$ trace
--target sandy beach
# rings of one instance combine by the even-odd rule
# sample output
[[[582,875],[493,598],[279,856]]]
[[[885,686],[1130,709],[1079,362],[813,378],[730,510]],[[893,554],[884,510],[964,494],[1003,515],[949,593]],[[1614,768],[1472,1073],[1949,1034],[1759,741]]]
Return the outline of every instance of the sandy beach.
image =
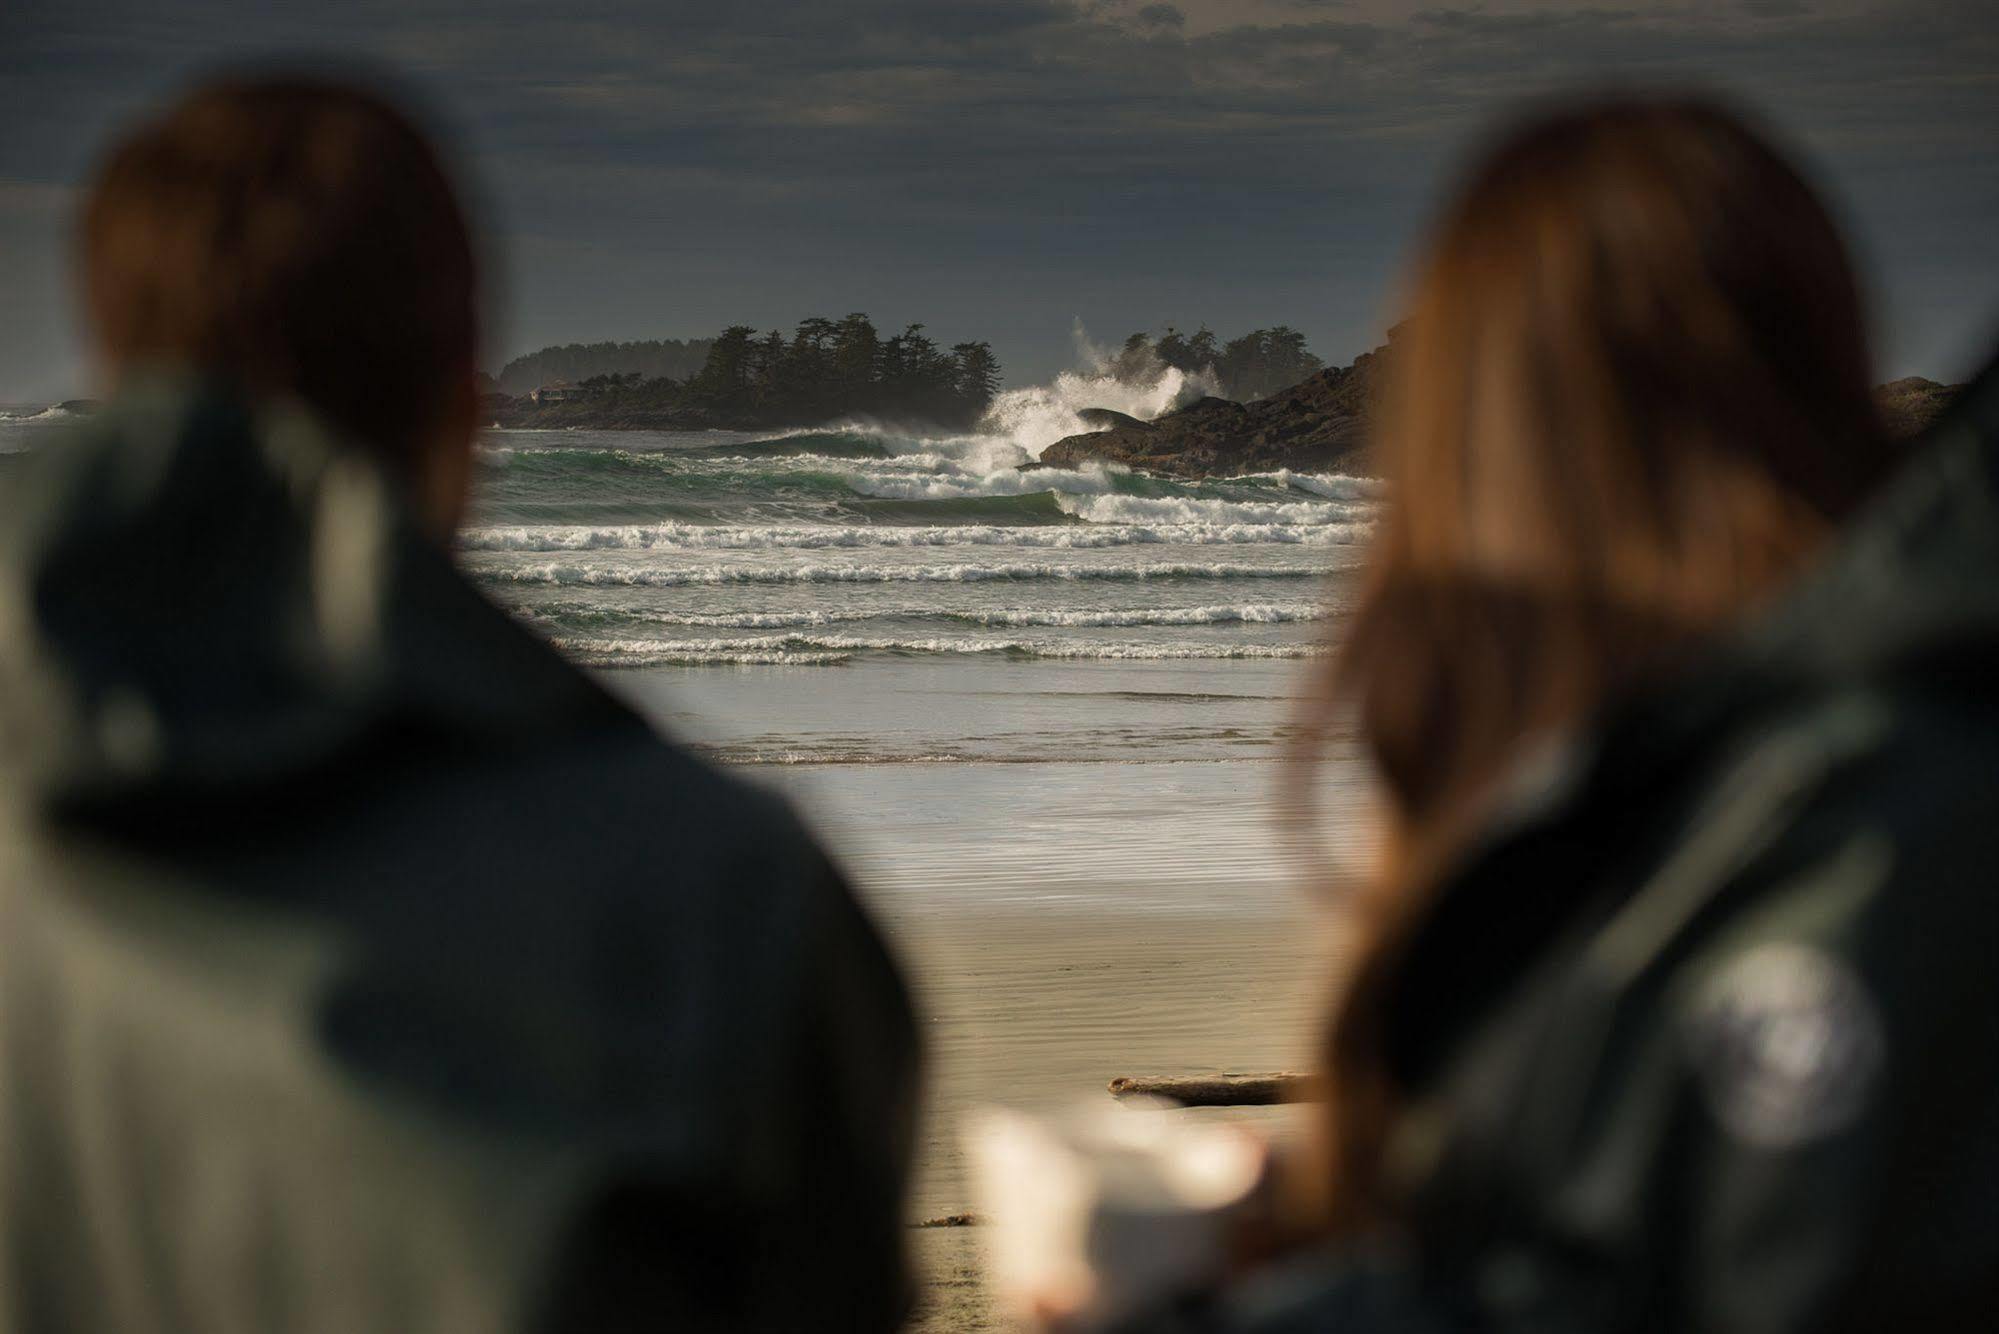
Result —
[[[806,763],[744,763],[736,772],[790,796],[846,865],[913,982],[927,1046],[927,1101],[908,1216],[911,1222],[974,1210],[958,1138],[965,1111],[989,1102],[1042,1111],[1106,1098],[1113,1076],[1311,1069],[1330,951],[1297,856],[1272,821],[1280,776],[1277,741],[1302,681],[1296,662],[882,662],[829,672],[665,670],[609,678],[663,725],[728,760],[751,754],[801,755]],[[909,1231],[922,1289],[914,1329],[927,1334],[1005,1328],[984,1288],[984,1229],[976,1226]],[[1281,1130],[1298,1109],[1176,1111],[1170,1115],[1246,1120]],[[952,761],[839,762],[855,746],[877,755],[973,755]]]
[[[1314,921],[1302,908],[1297,912],[1243,915],[1140,916],[1083,911],[981,912],[891,920],[885,924],[919,988],[930,1050],[930,1090],[919,1174],[911,1203],[912,1221],[971,1209],[957,1133],[964,1111],[986,1102],[1045,1109],[1105,1096],[1104,1085],[1112,1075],[1300,1069],[1310,1066],[1324,957]],[[982,1278],[982,1228],[916,1229],[909,1234],[922,1283],[921,1308],[912,1328],[932,1334],[1007,1327],[994,1312]],[[1296,1109],[1177,1112],[1173,1115],[1230,1118],[1280,1127]]]

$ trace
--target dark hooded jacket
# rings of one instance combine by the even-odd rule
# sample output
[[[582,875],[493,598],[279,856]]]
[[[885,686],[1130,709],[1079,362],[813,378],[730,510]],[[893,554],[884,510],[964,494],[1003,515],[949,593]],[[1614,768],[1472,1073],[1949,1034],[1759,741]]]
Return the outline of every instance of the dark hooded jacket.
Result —
[[[686,756],[475,593],[410,519],[382,474],[299,415],[164,381],[129,393],[77,436],[0,463],[0,1331],[424,1331],[892,1328],[907,1299],[899,1211],[912,1144],[913,1021],[896,970],[835,869],[782,804]]]
[[[1308,1258],[1138,1326],[1280,1334],[1393,1331],[1570,1334],[1675,1330],[1721,1333],[1999,1330],[1999,374],[1988,372],[1966,392],[1884,496],[1784,603],[1700,664],[1616,710],[1585,738],[1517,773],[1500,812],[1443,886],[1394,967],[1385,1050],[1407,1100],[1384,1161],[1406,1204],[1407,1235],[1373,1252]]]

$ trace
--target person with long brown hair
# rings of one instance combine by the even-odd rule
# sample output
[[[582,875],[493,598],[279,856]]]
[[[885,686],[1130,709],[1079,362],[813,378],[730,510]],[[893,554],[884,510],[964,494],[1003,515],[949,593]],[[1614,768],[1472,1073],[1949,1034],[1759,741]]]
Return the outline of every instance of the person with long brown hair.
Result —
[[[1898,461],[1874,410],[1861,296],[1833,222],[1800,176],[1735,117],[1708,104],[1625,102],[1568,111],[1527,124],[1494,148],[1446,212],[1416,276],[1412,313],[1397,337],[1376,440],[1376,466],[1392,488],[1353,621],[1320,697],[1327,712],[1353,716],[1386,802],[1385,850],[1354,905],[1363,961],[1339,1015],[1332,1048],[1338,1214],[1357,1219],[1383,1210],[1379,1169],[1385,1107],[1379,1057],[1387,974],[1440,878],[1486,824],[1522,759],[1568,740],[1599,711],[1657,681],[1796,577]]]
[[[1799,173],[1736,114],[1704,101],[1615,98],[1544,112],[1498,139],[1445,211],[1415,275],[1411,316],[1393,341],[1378,415],[1376,464],[1389,486],[1356,611],[1320,696],[1317,731],[1354,727],[1385,813],[1380,853],[1345,901],[1352,950],[1329,1028],[1313,1257],[1304,1268],[1272,1266],[1136,1327],[1244,1330],[1818,1330],[1999,1328],[1999,803],[1999,384],[1989,372],[1920,446],[1893,443],[1877,420],[1860,293],[1834,222]]]
[[[707,767],[480,596],[446,549],[471,484],[479,308],[472,225],[431,138],[379,91],[321,75],[252,71],[207,80],[123,135],[90,190],[79,237],[83,295],[110,403],[0,476],[0,1331],[520,1334],[562,1331],[891,1331],[909,1309],[903,1198],[915,1142],[918,1030],[898,968],[843,874],[783,801]]]

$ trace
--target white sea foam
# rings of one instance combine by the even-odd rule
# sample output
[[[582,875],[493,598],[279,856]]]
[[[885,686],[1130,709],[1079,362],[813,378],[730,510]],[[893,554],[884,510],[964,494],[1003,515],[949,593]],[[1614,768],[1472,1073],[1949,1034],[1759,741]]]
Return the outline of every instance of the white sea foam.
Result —
[[[815,745],[795,748],[776,747],[760,744],[710,744],[695,747],[714,762],[736,765],[791,766],[860,766],[882,764],[954,764],[992,762],[992,757],[968,752],[921,750],[907,751]],[[1021,761],[1009,755],[1005,762],[1016,763]]]
[[[77,420],[84,414],[56,405],[36,410],[0,411],[0,423],[17,427],[41,424],[57,424]]]
[[[1164,500],[1144,503],[1162,516],[1214,514],[1220,521],[1097,523],[1085,525],[962,525],[934,526],[804,525],[706,525],[679,523],[612,525],[487,526],[465,530],[457,540],[461,550],[531,552],[650,550],[772,550],[1010,547],[1049,549],[1099,549],[1138,545],[1345,545],[1366,533],[1365,524],[1336,522],[1312,505],[1237,505],[1230,502]],[[1082,501],[1070,512],[1094,519],[1096,500],[1115,501],[1138,498],[1104,497]],[[1295,518],[1280,517],[1285,510],[1299,511]]]
[[[600,448],[562,443],[515,444],[484,442],[477,448],[482,459],[502,467],[523,458],[585,455],[615,460],[621,464],[695,476],[725,476],[748,471],[776,476],[791,473],[841,473],[858,470],[891,475],[922,474],[959,463],[955,452],[943,452],[927,447],[879,458],[856,458],[850,455],[811,453],[721,454],[675,449],[646,449]],[[885,439],[885,447],[898,441]]]
[[[1267,624],[1316,621],[1325,618],[1325,609],[1317,603],[1278,604],[1274,603],[1248,603],[1176,608],[1091,609],[1062,610],[1044,609],[1005,609],[954,614],[956,618],[998,627],[1101,627],[1184,626],[1227,624]]]
[[[1059,508],[1091,523],[1192,525],[1282,525],[1301,526],[1348,525],[1368,512],[1363,508],[1340,502],[1243,501],[1186,497],[1157,497],[1122,494],[1064,495],[1057,498]]]
[[[1051,384],[1004,391],[995,399],[982,426],[988,431],[1003,437],[1032,457],[1038,457],[1049,445],[1068,436],[1097,429],[1079,415],[1084,408],[1107,409],[1147,421],[1201,397],[1220,393],[1211,372],[1189,373],[1161,366],[1152,378],[1136,381],[1119,380],[1109,372],[1110,359],[1106,351],[1092,343],[1078,320],[1073,331],[1083,369],[1061,373]]]
[[[598,665],[649,665],[710,662],[759,663],[830,661],[862,652],[906,655],[1006,655],[1063,660],[1165,660],[1297,659],[1322,655],[1323,647],[1312,644],[1155,644],[971,637],[876,637],[845,635],[777,635],[757,637],[696,639],[555,639],[556,648]]]
[[[816,584],[955,583],[1012,580],[1101,581],[1144,581],[1168,579],[1264,579],[1317,578],[1333,573],[1333,568],[1221,562],[1148,562],[1113,564],[1019,561],[1013,562],[899,565],[804,564],[785,566],[718,565],[666,568],[624,564],[598,565],[573,562],[543,562],[477,571],[481,578],[500,583],[599,586],[672,587],[748,584]]]
[[[726,612],[712,613],[609,609],[594,607],[525,609],[517,612],[522,618],[551,625],[577,615],[609,615],[620,620],[655,625],[715,629],[804,629],[849,624],[897,616],[921,617],[933,614],[932,609],[918,608],[904,612],[867,610],[838,611],[808,610],[773,612]]]
[[[832,666],[849,662],[854,655],[840,652],[733,650],[675,652],[664,648],[656,652],[639,652],[629,645],[620,644],[601,648],[588,642],[573,644],[555,640],[555,646],[574,662],[589,667],[634,667],[678,665],[793,666]]]
[[[608,614],[622,620],[653,625],[715,629],[810,629],[877,621],[941,621],[1003,628],[1054,627],[1107,628],[1132,627],[1186,627],[1207,625],[1308,623],[1325,619],[1326,609],[1318,602],[1271,603],[1261,602],[1183,607],[1067,609],[1057,608],[1009,608],[956,610],[929,605],[908,605],[839,610],[748,611],[708,613],[556,606],[521,610],[518,614],[532,621],[551,624],[576,615]]]
[[[1386,484],[1378,478],[1340,474],[1301,473],[1288,469],[1279,469],[1270,472],[1246,475],[1238,480],[1265,480],[1339,501],[1368,502],[1376,501],[1386,494]]]

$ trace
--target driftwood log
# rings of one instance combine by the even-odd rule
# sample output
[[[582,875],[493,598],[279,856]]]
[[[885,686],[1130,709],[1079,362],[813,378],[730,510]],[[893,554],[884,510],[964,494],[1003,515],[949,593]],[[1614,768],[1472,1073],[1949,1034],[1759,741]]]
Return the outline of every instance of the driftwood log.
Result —
[[[1293,1072],[1244,1075],[1210,1075],[1175,1077],[1117,1077],[1109,1081],[1108,1090],[1114,1098],[1154,1097],[1168,1099],[1188,1107],[1259,1106],[1314,1100],[1314,1076]]]
[[[915,1228],[922,1229],[966,1227],[983,1225],[984,1219],[979,1215],[968,1211],[927,1219],[911,1225]]]

